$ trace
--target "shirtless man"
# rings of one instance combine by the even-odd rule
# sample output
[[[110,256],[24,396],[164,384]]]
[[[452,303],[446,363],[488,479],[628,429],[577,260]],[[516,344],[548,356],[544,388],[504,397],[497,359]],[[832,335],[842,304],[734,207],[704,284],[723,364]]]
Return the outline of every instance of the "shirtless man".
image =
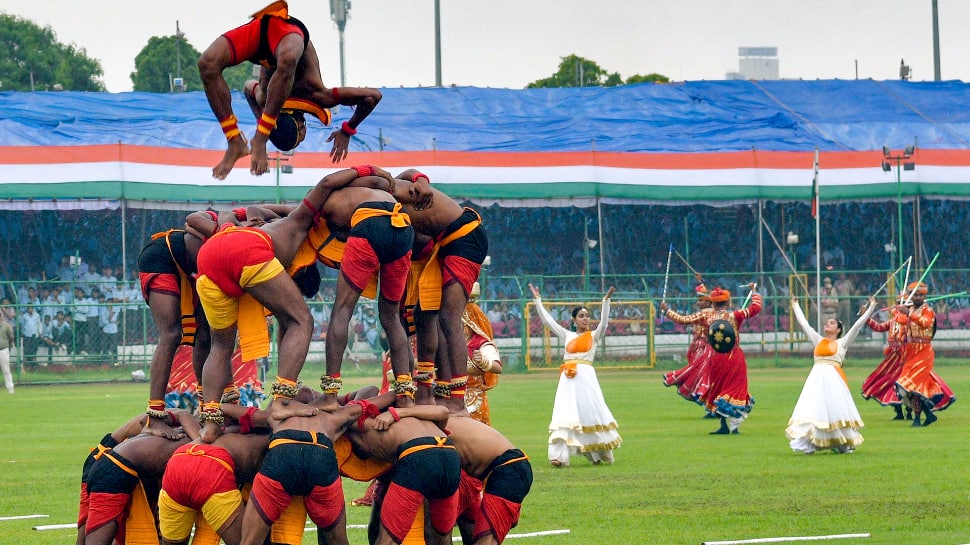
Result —
[[[225,179],[238,159],[250,154],[250,145],[239,129],[231,104],[231,92],[222,74],[224,69],[248,61],[262,66],[261,83],[250,91],[260,111],[256,132],[252,140],[251,174],[260,175],[268,170],[266,143],[287,100],[292,97],[306,104],[304,108],[329,123],[329,108],[341,104],[355,107],[352,117],[330,135],[327,142],[334,141],[331,156],[335,164],[346,157],[350,139],[356,132],[356,128],[369,114],[381,99],[381,93],[375,89],[353,88],[328,88],[323,85],[317,54],[305,25],[288,14],[286,1],[276,1],[253,15],[251,21],[218,37],[199,58],[198,67],[208,101],[228,141],[228,148],[222,160],[213,170],[213,178]]]
[[[401,212],[402,208],[388,192],[366,187],[346,187],[330,195],[322,209],[328,224],[348,228],[349,232],[341,263],[326,345],[327,374],[321,378],[327,404],[335,406],[343,355],[348,341],[350,319],[356,304],[362,294],[369,298],[377,297],[379,320],[388,338],[391,363],[396,379],[394,386],[399,406],[413,405],[414,386],[411,379],[410,348],[405,330],[399,318],[399,306],[404,293],[411,262],[411,249],[414,235],[408,216]],[[361,178],[381,170],[373,167],[355,167],[362,169]],[[389,176],[374,179],[391,180]]]
[[[125,523],[125,515],[132,500],[141,505],[142,493],[135,490],[144,482],[147,498],[154,497],[168,461],[178,448],[199,436],[199,427],[192,417],[183,411],[176,414],[186,435],[174,440],[146,433],[127,439],[110,450],[102,453],[93,464],[88,475],[88,511],[85,529],[85,545],[110,545],[120,530],[122,534],[132,532],[131,524]],[[154,534],[154,520],[150,526]],[[142,513],[151,511],[137,509]],[[125,543],[122,535],[119,542]]]
[[[414,315],[417,332],[417,372],[427,384],[427,378],[434,370],[434,361],[438,357],[436,394],[448,397],[443,401],[454,414],[466,414],[465,401],[467,347],[462,324],[462,316],[474,283],[477,279],[488,250],[487,234],[477,212],[470,208],[464,208],[445,194],[431,187],[433,205],[421,208],[414,206],[414,184],[429,182],[427,176],[412,168],[399,174],[392,182],[378,181],[400,202],[411,219],[416,235],[429,240],[428,247],[422,255],[415,255],[412,260],[412,282],[416,278],[418,295]],[[444,341],[443,350],[439,350],[439,327]]]
[[[485,488],[479,501],[459,516],[459,527],[462,531],[463,543],[472,543],[476,545],[494,545],[502,543],[510,531],[518,522],[522,502],[530,490],[533,479],[532,469],[528,457],[495,429],[472,418],[464,416],[452,417],[448,420],[447,430],[458,451],[462,464],[462,471]]]
[[[89,500],[88,483],[90,471],[96,460],[102,456],[104,452],[110,450],[128,438],[140,434],[145,426],[148,416],[143,413],[132,418],[113,432],[106,434],[99,442],[97,446],[91,449],[83,464],[80,488],[80,504],[79,504],[77,545],[83,545],[85,540],[85,530],[89,509]]]
[[[308,352],[313,321],[302,293],[285,269],[291,266],[312,225],[321,219],[323,206],[331,193],[360,177],[359,170],[352,168],[336,172],[325,177],[308,193],[301,204],[285,217],[256,227],[221,227],[208,213],[194,213],[186,219],[191,227],[209,238],[199,251],[197,289],[211,331],[211,349],[203,367],[203,404],[200,416],[204,441],[211,442],[218,434],[223,420],[219,400],[227,383],[227,375],[238,332],[244,360],[258,359],[269,354],[269,337],[263,313],[266,308],[276,317],[280,329],[278,375],[271,388],[272,396],[293,399],[297,393],[296,383]]]
[[[152,235],[152,240],[144,245],[138,256],[138,268],[142,294],[148,306],[159,333],[159,339],[151,358],[149,377],[149,398],[146,413],[150,417],[146,422],[146,431],[168,436],[172,431],[165,423],[165,395],[176,351],[181,343],[193,346],[193,366],[197,379],[201,377],[202,365],[208,352],[209,335],[201,309],[198,305],[195,289],[196,259],[203,240],[178,228]]]
[[[450,544],[452,531],[456,521],[461,464],[455,445],[442,429],[448,419],[448,408],[437,405],[415,405],[398,409],[392,408],[349,429],[347,434],[356,449],[375,459],[394,463],[394,474],[382,501],[394,509],[380,509],[380,527],[376,541],[376,545],[392,545],[402,543],[422,503],[427,499],[431,525],[436,545]]]
[[[321,411],[314,416],[294,416],[284,420],[270,419],[270,425],[273,431],[269,444],[269,449],[254,480],[250,498],[245,510],[242,529],[242,544],[247,545],[261,545],[272,525],[289,505],[294,496],[302,496],[307,513],[318,528],[320,542],[332,545],[345,545],[349,542],[346,533],[346,516],[343,491],[333,444],[351,424],[390,405],[394,399],[393,395],[385,394],[369,400],[352,401],[332,412]]]
[[[234,418],[239,424],[228,427],[226,431],[209,445],[198,439],[180,447],[174,452],[165,469],[158,504],[159,531],[162,545],[187,545],[198,513],[203,515],[206,522],[227,545],[238,545],[241,539],[244,504],[240,489],[252,481],[261,464],[270,439],[269,429],[272,423],[269,411],[225,402],[222,407],[225,415]],[[314,409],[298,404],[284,407],[274,407],[273,417],[312,416],[318,412]]]

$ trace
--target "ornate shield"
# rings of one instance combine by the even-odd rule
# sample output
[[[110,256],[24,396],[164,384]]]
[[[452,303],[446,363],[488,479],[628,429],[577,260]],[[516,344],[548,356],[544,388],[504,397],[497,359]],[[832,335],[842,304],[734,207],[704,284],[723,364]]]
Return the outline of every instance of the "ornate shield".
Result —
[[[729,352],[735,347],[737,340],[736,330],[730,322],[725,320],[716,320],[708,327],[708,342],[714,350],[720,353],[725,353]]]

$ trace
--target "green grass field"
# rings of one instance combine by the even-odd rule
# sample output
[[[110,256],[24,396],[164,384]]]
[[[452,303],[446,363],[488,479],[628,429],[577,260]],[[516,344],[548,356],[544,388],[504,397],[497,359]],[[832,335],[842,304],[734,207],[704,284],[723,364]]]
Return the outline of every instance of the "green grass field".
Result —
[[[514,534],[569,529],[569,534],[516,539],[513,543],[544,545],[579,544],[699,544],[704,541],[871,532],[871,538],[838,540],[833,543],[884,545],[904,543],[962,544],[970,542],[970,467],[963,458],[970,452],[970,404],[961,399],[928,428],[910,428],[908,422],[891,422],[892,411],[856,397],[866,425],[863,445],[851,455],[820,452],[812,456],[792,454],[783,432],[809,367],[808,357],[800,368],[752,368],[749,381],[757,405],[738,436],[709,436],[717,421],[702,419],[702,411],[662,386],[659,371],[600,371],[600,381],[624,440],[613,466],[595,466],[577,457],[570,468],[555,469],[546,462],[546,435],[557,378],[552,373],[508,374],[491,394],[493,424],[533,458],[535,481]],[[49,544],[73,543],[74,530],[35,531],[37,525],[75,522],[81,461],[98,439],[144,408],[148,384],[20,385],[15,395],[0,395],[0,517],[47,513],[50,518],[0,521],[0,543]],[[970,390],[970,366],[941,365],[938,370],[959,396]],[[854,391],[876,361],[851,362],[847,372]],[[348,505],[348,524],[365,524],[369,509]],[[344,480],[348,501],[362,494],[365,484]],[[370,379],[345,375],[347,389],[363,385]],[[365,531],[350,529],[351,543],[366,544]],[[307,533],[303,543],[316,543],[316,533]]]

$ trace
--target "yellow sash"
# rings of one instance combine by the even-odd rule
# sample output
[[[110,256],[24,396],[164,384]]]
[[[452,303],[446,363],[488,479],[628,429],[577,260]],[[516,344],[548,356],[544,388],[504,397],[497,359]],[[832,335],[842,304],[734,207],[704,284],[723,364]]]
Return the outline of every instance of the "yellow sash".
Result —
[[[194,299],[194,288],[191,277],[187,272],[182,269],[175,258],[170,239],[170,235],[175,232],[182,232],[182,230],[174,229],[153,234],[151,238],[153,240],[161,237],[165,237],[165,241],[173,262],[178,270],[179,274],[180,298],[180,306],[182,333],[182,340],[180,344],[185,345],[194,346],[195,337],[197,329],[197,323],[195,318]]]
[[[358,207],[353,214],[351,221],[351,227],[355,226],[364,220],[376,217],[382,217],[391,216],[391,225],[397,228],[403,228],[411,225],[410,218],[406,213],[402,212],[402,205],[396,202],[391,212],[380,208],[364,207]]]
[[[318,118],[325,126],[329,126],[332,120],[332,112],[328,109],[322,108],[318,105],[306,99],[292,97],[285,100],[280,113],[290,113],[297,111],[308,113]]]
[[[126,545],[159,545],[158,538],[154,516],[142,483],[138,482],[132,494],[130,508],[126,524],[125,539]]]

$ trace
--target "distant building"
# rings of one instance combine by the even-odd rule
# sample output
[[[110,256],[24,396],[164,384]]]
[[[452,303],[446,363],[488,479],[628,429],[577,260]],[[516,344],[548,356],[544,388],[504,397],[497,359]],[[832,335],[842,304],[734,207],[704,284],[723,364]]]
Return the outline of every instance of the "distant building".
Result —
[[[739,71],[726,73],[726,79],[731,80],[779,80],[779,64],[776,47],[739,47]]]

